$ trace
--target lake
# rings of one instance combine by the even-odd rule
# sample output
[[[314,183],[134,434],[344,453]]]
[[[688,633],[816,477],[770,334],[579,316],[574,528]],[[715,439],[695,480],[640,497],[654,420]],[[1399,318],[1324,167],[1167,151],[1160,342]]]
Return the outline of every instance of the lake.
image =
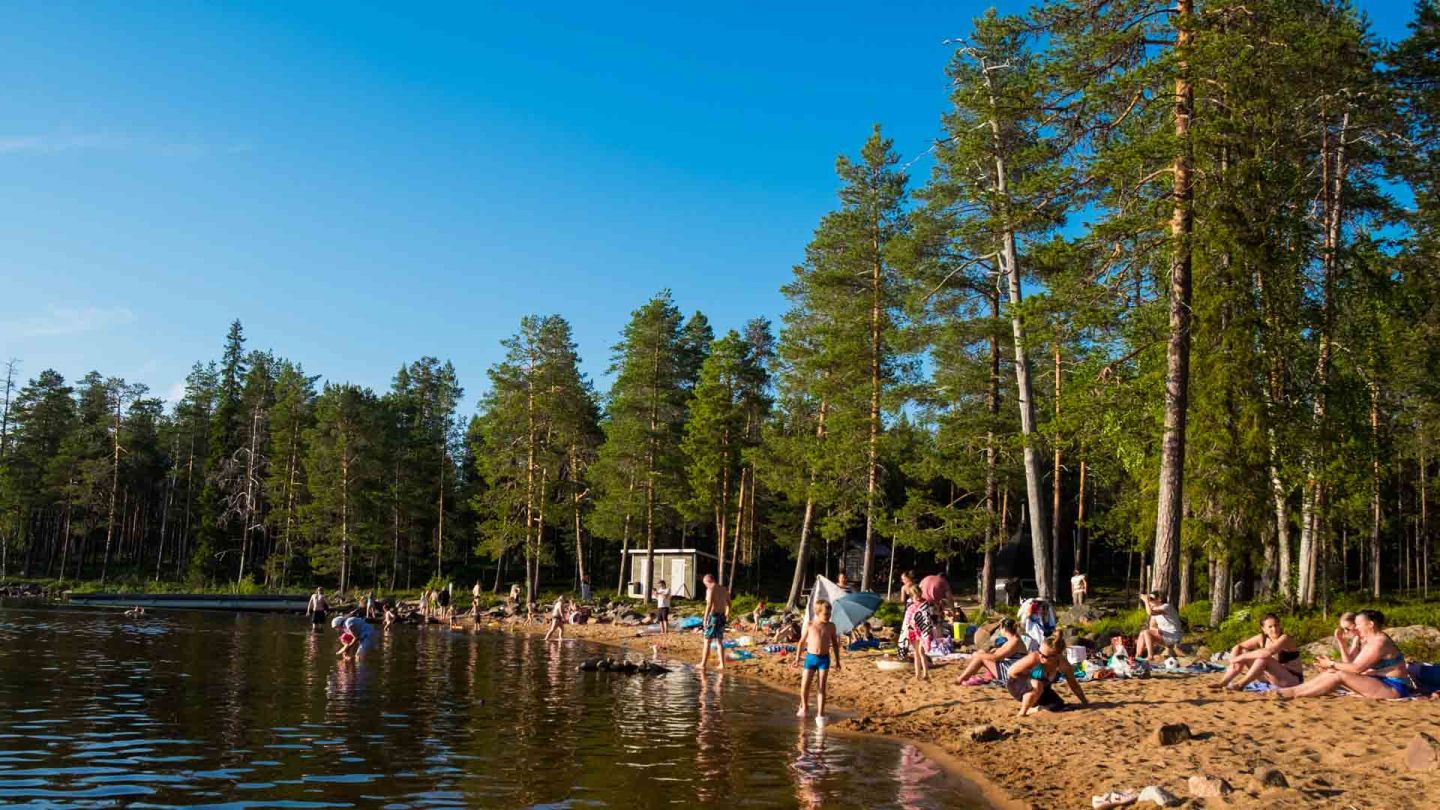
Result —
[[[578,642],[548,643],[529,635],[401,627],[383,633],[357,664],[336,659],[336,632],[313,633],[299,616],[170,611],[131,618],[106,610],[13,606],[0,608],[0,804],[40,806],[388,807],[659,807],[663,806],[971,808],[987,806],[971,784],[948,772],[914,745],[883,738],[837,734],[793,718],[794,700],[735,675],[701,678],[688,666],[659,677],[577,672],[579,661],[604,651]]]

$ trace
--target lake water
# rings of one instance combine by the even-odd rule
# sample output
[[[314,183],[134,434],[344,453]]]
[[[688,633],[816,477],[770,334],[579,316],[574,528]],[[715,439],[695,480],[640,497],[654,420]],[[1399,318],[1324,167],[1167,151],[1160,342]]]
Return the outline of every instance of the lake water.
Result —
[[[411,807],[652,807],[683,805],[951,808],[986,807],[972,786],[942,769],[913,745],[886,739],[835,734],[795,720],[793,700],[740,677],[702,679],[687,666],[660,678],[577,672],[577,663],[597,650],[574,642],[548,644],[532,636],[398,627],[382,635],[357,665],[337,660],[335,631],[316,634],[299,617],[199,612],[153,613],[136,619],[90,609],[0,607],[0,804],[40,806]]]

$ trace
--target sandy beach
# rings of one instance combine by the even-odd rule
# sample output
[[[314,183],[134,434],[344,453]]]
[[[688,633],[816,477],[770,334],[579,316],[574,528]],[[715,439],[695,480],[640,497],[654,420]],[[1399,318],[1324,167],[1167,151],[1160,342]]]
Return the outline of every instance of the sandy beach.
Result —
[[[1090,708],[1017,718],[1018,705],[1000,688],[955,685],[956,666],[935,667],[930,683],[915,682],[910,672],[883,672],[874,666],[878,653],[848,653],[830,685],[832,728],[897,736],[921,742],[951,756],[966,775],[983,779],[998,804],[1041,809],[1089,807],[1092,795],[1159,784],[1183,800],[1184,807],[1365,808],[1419,808],[1440,806],[1440,769],[1416,772],[1404,766],[1404,748],[1419,731],[1440,738],[1440,701],[1375,702],[1349,697],[1325,697],[1279,703],[1257,693],[1219,694],[1206,688],[1217,676],[1171,677],[1085,683]],[[701,642],[695,633],[672,633],[668,638],[637,634],[637,628],[612,625],[567,626],[566,637],[626,646],[635,655],[648,655],[653,643],[665,660],[697,663]],[[798,689],[799,671],[789,667],[789,657],[757,653],[752,661],[727,661],[727,673],[756,678],[788,692]],[[1234,791],[1222,798],[1192,798],[1187,781],[1192,774],[1221,777]],[[1155,729],[1162,723],[1187,723],[1195,738],[1165,748],[1156,743]],[[1260,787],[1253,774],[1272,767],[1283,773],[1289,787]],[[990,723],[1005,736],[989,743],[970,740],[971,728]],[[509,624],[509,628],[543,633],[543,624]],[[1069,689],[1062,685],[1059,693],[1074,705]]]

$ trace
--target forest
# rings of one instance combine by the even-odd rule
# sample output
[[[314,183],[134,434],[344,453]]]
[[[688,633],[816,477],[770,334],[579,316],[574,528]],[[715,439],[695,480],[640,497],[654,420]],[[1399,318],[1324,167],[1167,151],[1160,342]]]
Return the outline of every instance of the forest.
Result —
[[[684,546],[713,552],[725,582],[795,600],[807,578],[853,554],[862,589],[891,590],[899,566],[980,575],[982,602],[992,604],[998,549],[1015,537],[1041,596],[1058,596],[1072,566],[1105,584],[1137,579],[1180,600],[1209,599],[1217,622],[1235,599],[1270,598],[1310,608],[1341,592],[1428,595],[1437,535],[1431,517],[1440,427],[1440,3],[1419,0],[1405,39],[1384,43],[1343,0],[1048,0],[1020,17],[986,13],[953,41],[935,141],[924,154],[901,156],[879,126],[835,165],[837,195],[784,284],[785,316],[717,327],[663,290],[637,307],[609,354],[609,391],[596,390],[562,314],[524,315],[483,382],[476,414],[460,413],[464,390],[451,363],[425,356],[396,369],[388,391],[328,380],[275,350],[255,350],[237,319],[216,358],[195,363],[179,401],[165,404],[143,384],[93,372],[74,380],[11,360],[0,379],[0,576],[283,589],[310,585],[400,591],[447,579],[565,589],[591,575],[598,588],[621,583],[623,551]]]

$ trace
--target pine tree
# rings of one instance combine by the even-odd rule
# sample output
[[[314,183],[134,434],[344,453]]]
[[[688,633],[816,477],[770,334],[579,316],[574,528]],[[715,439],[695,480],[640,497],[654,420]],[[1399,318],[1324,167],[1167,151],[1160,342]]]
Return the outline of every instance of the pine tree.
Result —
[[[336,574],[341,593],[347,593],[356,580],[355,562],[363,551],[378,544],[375,495],[384,476],[376,438],[381,435],[381,413],[378,400],[371,391],[349,384],[327,384],[315,403],[315,424],[305,432],[305,472],[308,501],[301,509],[312,544],[310,558],[317,573]]]
[[[601,489],[596,511],[613,526],[617,515],[624,527],[622,554],[628,547],[632,522],[645,542],[647,570],[652,571],[657,538],[676,525],[679,505],[685,498],[684,457],[680,446],[694,372],[700,366],[695,361],[695,338],[687,340],[682,328],[680,314],[667,291],[663,291],[633,313],[619,343],[613,349],[611,372],[616,376],[606,403],[605,442],[600,451],[597,474]],[[648,600],[653,574],[643,585]]]

